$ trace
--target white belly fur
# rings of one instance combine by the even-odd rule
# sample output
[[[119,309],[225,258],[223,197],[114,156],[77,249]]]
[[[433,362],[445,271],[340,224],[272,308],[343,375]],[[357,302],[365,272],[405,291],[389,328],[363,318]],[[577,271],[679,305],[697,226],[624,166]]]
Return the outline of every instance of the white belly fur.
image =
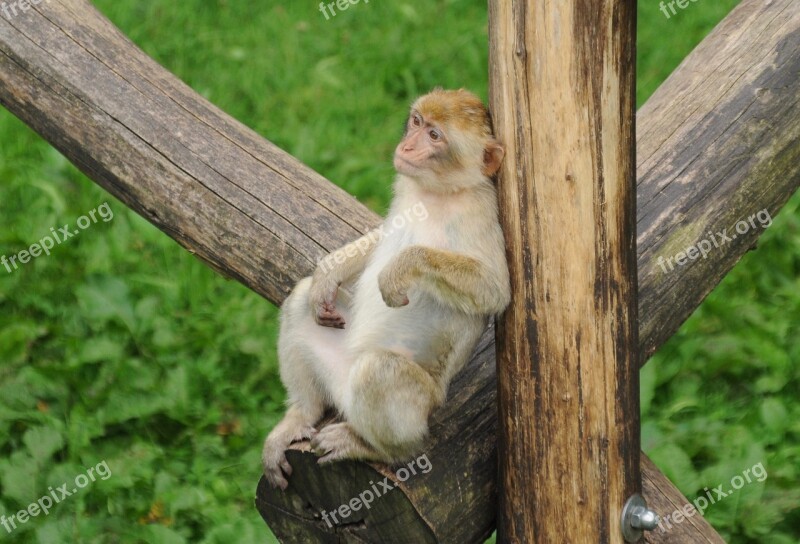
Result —
[[[409,294],[410,303],[405,307],[391,308],[384,303],[378,285],[378,277],[383,268],[403,249],[414,244],[443,249],[453,249],[447,238],[445,224],[437,224],[436,218],[430,216],[424,223],[409,221],[407,217],[401,228],[395,228],[401,221],[392,222],[395,216],[390,215],[384,225],[384,235],[356,284],[352,304],[351,321],[346,328],[347,346],[353,361],[366,349],[378,348],[392,351],[405,355],[423,366],[439,366],[466,342],[473,343],[485,325],[485,317],[468,315],[442,305],[426,293],[412,288]]]

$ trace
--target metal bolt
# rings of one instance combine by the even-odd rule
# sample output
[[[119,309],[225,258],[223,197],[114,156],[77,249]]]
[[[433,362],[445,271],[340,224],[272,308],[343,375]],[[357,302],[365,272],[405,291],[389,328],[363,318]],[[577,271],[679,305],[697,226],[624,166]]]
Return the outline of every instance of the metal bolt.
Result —
[[[627,501],[622,513],[622,525],[623,535],[626,542],[636,542],[640,540],[644,531],[653,531],[658,525],[660,520],[658,515],[653,511],[648,509],[644,499],[640,494],[635,494]]]
[[[648,531],[652,531],[658,526],[659,518],[653,511],[646,509],[638,508],[632,513],[631,524],[634,528],[636,528]]]

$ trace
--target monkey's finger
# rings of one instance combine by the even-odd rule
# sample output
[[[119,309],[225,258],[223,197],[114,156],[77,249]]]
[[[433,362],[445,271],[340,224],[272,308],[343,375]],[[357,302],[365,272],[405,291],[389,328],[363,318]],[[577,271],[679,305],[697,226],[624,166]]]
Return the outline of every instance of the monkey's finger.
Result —
[[[339,314],[335,312],[325,312],[323,311],[317,315],[317,323],[322,326],[337,328],[343,329],[345,325],[345,321],[343,317]]]
[[[325,446],[315,437],[311,442],[311,446],[313,453],[319,457],[322,457],[328,454],[333,450]]]
[[[314,437],[318,433],[317,429],[312,426],[307,426],[298,430],[292,439],[291,443],[299,442],[304,440],[308,440]]]
[[[270,485],[274,488],[279,488],[284,491],[288,488],[288,481],[283,474],[279,468],[276,467],[265,470],[265,476]]]
[[[337,460],[337,458],[332,450],[324,455],[320,456],[317,460],[317,464],[322,465],[329,464]]]
[[[292,468],[287,459],[284,457],[279,463],[280,467],[285,475],[288,477],[292,475]]]
[[[324,315],[320,317],[320,321],[333,324],[339,324],[344,325],[345,321],[343,317],[338,315]]]
[[[318,323],[320,326],[332,328],[343,329],[345,328],[345,323],[343,320],[339,320],[321,319]]]

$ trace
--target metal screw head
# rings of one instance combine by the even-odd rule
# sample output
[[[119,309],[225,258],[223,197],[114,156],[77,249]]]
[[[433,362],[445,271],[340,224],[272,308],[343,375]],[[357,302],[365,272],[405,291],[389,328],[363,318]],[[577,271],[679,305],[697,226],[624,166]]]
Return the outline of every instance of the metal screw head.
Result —
[[[623,535],[626,542],[636,542],[640,540],[645,530],[652,531],[657,527],[660,520],[658,515],[654,512],[648,509],[644,499],[640,494],[635,494],[627,501],[622,513],[622,525]]]
[[[631,517],[631,525],[636,528],[648,531],[652,531],[658,526],[659,518],[654,512],[648,509],[639,507],[634,510]]]

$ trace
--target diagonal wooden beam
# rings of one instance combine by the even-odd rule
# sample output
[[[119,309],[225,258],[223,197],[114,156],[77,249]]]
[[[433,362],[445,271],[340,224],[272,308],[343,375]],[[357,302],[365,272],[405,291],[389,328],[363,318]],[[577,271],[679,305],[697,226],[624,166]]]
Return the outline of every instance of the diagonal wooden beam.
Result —
[[[278,304],[298,278],[309,273],[320,256],[374,226],[379,219],[354,199],[202,98],[139,50],[85,0],[51,0],[8,20],[0,17],[0,103],[44,137],[91,178],[200,258]],[[766,208],[773,216],[800,183],[800,30],[800,2],[745,0],[686,61],[639,112],[638,124],[640,346],[648,354],[668,339],[719,280],[755,242],[762,229],[753,230],[708,256],[664,274],[656,259],[700,240],[707,229],[731,228],[727,222]],[[450,400],[434,418],[434,442],[428,452],[434,471],[403,484],[384,529],[391,529],[391,519],[404,520],[402,535],[412,526],[408,519],[419,519],[429,533],[471,542],[492,530],[496,424],[493,345],[490,330],[472,362],[453,386]],[[260,493],[260,502],[295,516],[282,518],[292,530],[314,523],[314,511],[331,498],[312,485],[303,500],[294,487],[283,498]],[[344,497],[352,491],[339,476],[372,475],[382,468],[350,463],[320,474],[306,455],[295,461],[308,467],[294,481],[327,481]],[[664,481],[647,500],[669,512],[677,490]],[[341,530],[361,535],[367,522]],[[643,462],[645,478],[659,475]],[[667,534],[652,542],[676,542]]]
[[[643,363],[669,338],[747,251],[753,248],[764,228],[758,223],[743,234],[734,232],[736,224],[765,209],[773,217],[798,187],[800,156],[800,3],[795,0],[758,1],[744,0],[684,61],[638,112],[637,132],[638,224],[640,334]],[[712,245],[705,258],[686,259],[679,265],[675,256],[706,241]],[[728,244],[717,234],[725,229],[733,236]]]

